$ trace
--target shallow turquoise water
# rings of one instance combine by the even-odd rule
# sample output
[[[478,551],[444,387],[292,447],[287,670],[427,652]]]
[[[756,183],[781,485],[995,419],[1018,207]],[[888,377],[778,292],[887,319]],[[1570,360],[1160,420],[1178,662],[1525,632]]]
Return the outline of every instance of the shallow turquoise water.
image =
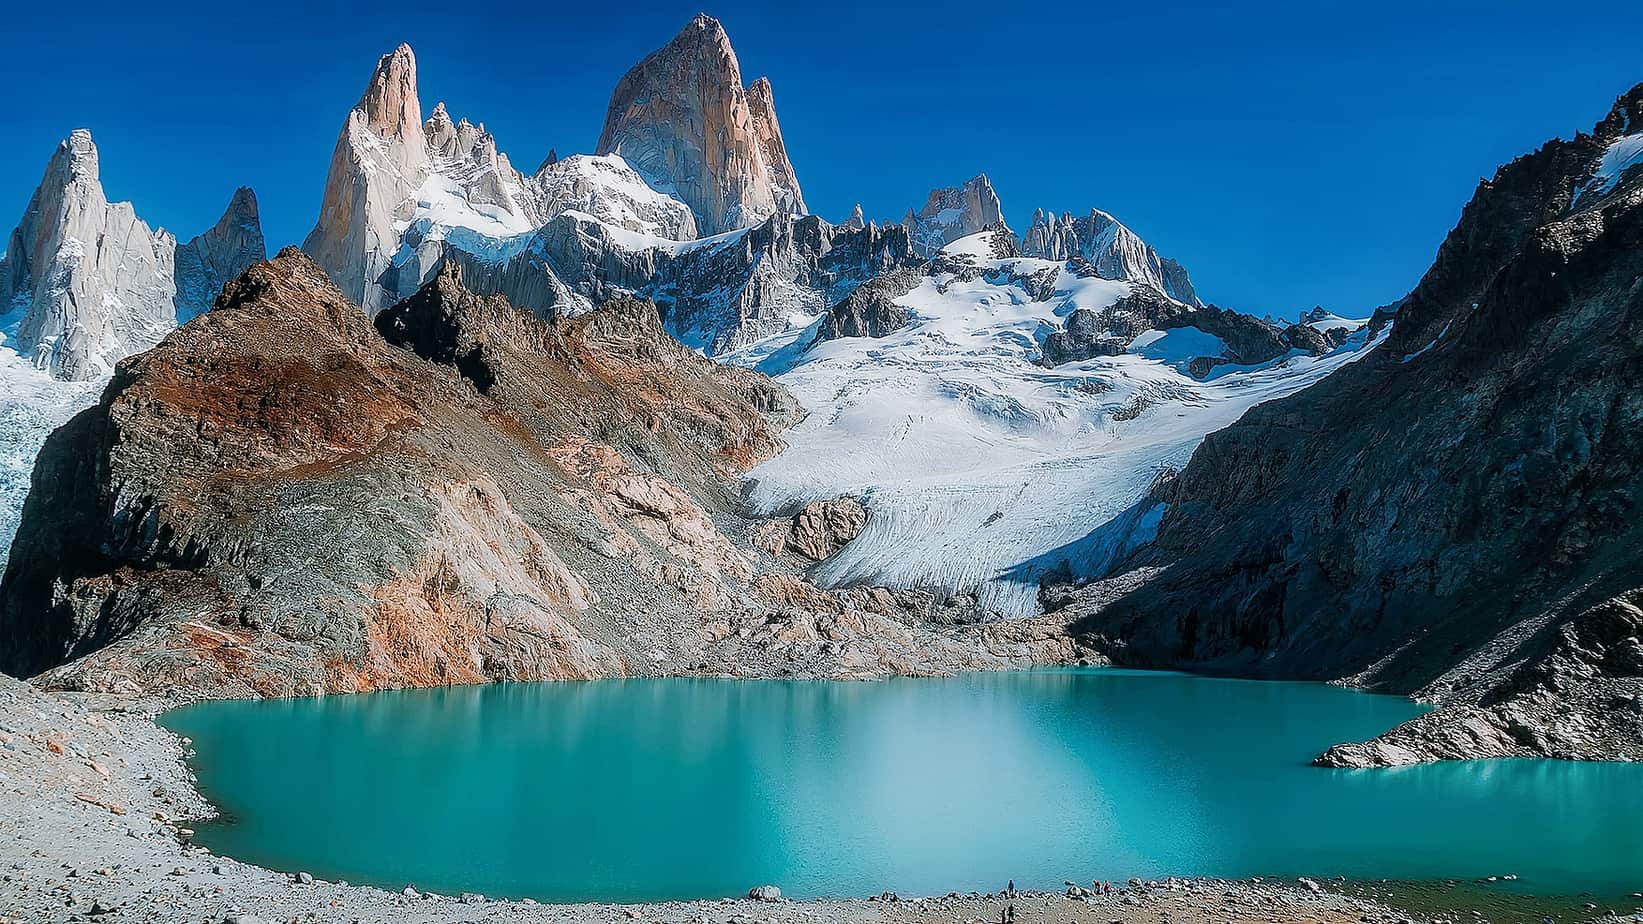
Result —
[[[1626,892],[1643,887],[1643,766],[1494,761],[1375,771],[1323,770],[1306,762],[1331,742],[1369,737],[1420,711],[1408,701],[1318,685],[1220,680],[1159,673],[1091,670],[1029,672],[855,683],[675,679],[498,685],[284,701],[206,703],[167,713],[161,723],[195,739],[194,770],[225,820],[198,825],[197,840],[224,854],[271,867],[387,886],[556,900],[721,897],[769,882],[796,896],[939,893],[1079,881],[1172,875],[1298,875],[1425,878],[1519,874],[1521,888],[1541,893]]]

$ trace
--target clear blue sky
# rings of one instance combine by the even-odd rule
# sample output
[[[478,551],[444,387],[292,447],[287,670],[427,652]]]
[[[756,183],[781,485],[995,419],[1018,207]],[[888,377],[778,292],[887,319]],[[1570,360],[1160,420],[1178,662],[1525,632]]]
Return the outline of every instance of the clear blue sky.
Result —
[[[347,4],[342,13],[317,4],[109,4],[16,4],[0,37],[8,128],[0,152],[0,234],[16,223],[54,145],[74,127],[90,127],[101,150],[109,196],[135,201],[139,215],[186,238],[213,222],[239,183],[257,189],[271,246],[299,242],[313,222],[336,132],[379,55],[406,40],[418,51],[424,113],[443,98],[454,115],[484,122],[520,168],[531,170],[551,146],[563,154],[593,149],[615,80],[703,8],[725,23],[749,79],[768,74],[791,155],[812,210],[837,221],[859,200],[871,217],[896,218],[934,187],[989,173],[1018,232],[1038,205],[1060,211],[1103,207],[1188,268],[1206,299],[1257,313],[1291,314],[1315,303],[1355,312],[1395,299],[1416,281],[1479,178],[1548,138],[1591,127],[1620,92],[1643,79],[1643,2],[1290,4],[1037,2],[823,2],[791,7],[747,0],[560,4],[503,0]]]

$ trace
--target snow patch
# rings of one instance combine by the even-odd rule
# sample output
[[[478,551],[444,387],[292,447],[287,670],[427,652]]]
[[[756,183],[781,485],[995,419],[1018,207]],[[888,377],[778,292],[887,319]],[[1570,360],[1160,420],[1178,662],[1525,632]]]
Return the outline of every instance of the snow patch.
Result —
[[[30,483],[37,455],[49,434],[79,411],[94,404],[107,382],[106,377],[76,383],[56,380],[15,349],[16,334],[27,306],[26,298],[0,318],[0,572],[3,572]]]
[[[1643,164],[1643,132],[1623,136],[1611,144],[1600,161],[1594,176],[1577,190],[1574,199],[1577,204],[1587,197],[1600,198],[1613,190],[1629,170]]]

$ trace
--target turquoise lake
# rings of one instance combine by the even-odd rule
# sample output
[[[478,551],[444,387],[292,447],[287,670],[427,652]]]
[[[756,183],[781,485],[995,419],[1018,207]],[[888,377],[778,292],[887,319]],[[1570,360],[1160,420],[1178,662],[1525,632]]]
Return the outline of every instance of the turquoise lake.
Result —
[[[989,890],[1130,877],[1300,875],[1422,879],[1517,874],[1516,888],[1541,894],[1622,893],[1643,888],[1643,766],[1529,761],[1484,761],[1370,771],[1317,769],[1307,761],[1333,742],[1369,737],[1421,711],[1413,702],[1320,685],[1222,680],[1152,672],[1070,669],[861,683],[676,679],[497,685],[266,702],[211,702],[171,711],[160,723],[195,740],[194,771],[223,818],[198,824],[196,840],[219,853],[278,869],[389,887],[566,901],[718,897],[772,882],[794,897]]]

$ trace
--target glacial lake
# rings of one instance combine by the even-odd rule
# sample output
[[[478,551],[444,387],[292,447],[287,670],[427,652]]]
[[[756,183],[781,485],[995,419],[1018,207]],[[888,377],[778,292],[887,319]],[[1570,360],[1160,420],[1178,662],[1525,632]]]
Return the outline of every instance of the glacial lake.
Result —
[[[210,702],[167,712],[160,724],[194,739],[193,770],[222,817],[196,824],[196,840],[221,854],[277,869],[388,887],[561,901],[620,901],[736,895],[769,882],[793,897],[938,894],[1017,887],[1060,888],[1062,881],[1140,877],[1298,875],[1418,879],[1516,874],[1511,888],[1542,894],[1621,894],[1643,888],[1643,766],[1529,761],[1478,761],[1386,770],[1328,770],[1307,763],[1331,742],[1367,738],[1421,711],[1407,700],[1312,684],[1255,682],[1115,670],[1053,670],[860,683],[675,679],[493,685],[266,702]]]

